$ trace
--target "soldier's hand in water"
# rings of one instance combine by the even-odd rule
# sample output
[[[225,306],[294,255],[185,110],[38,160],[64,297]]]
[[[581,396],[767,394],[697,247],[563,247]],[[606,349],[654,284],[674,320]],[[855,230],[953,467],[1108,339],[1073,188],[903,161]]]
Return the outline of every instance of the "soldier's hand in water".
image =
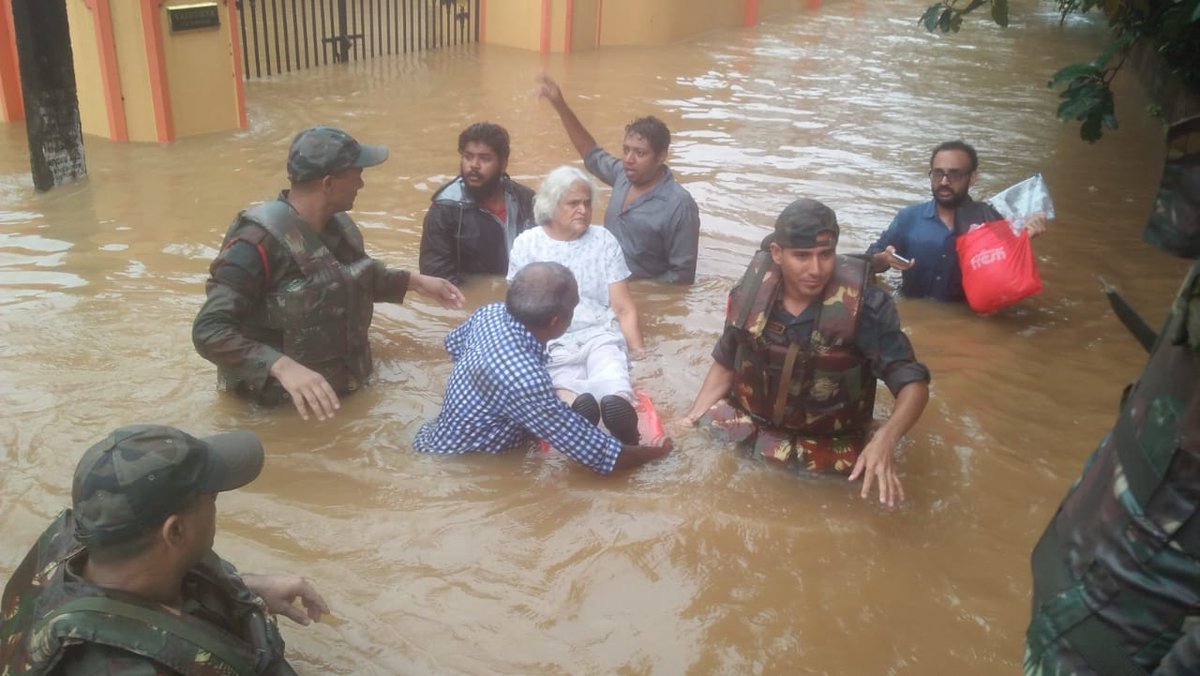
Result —
[[[673,432],[682,432],[687,429],[696,427],[698,423],[698,419],[689,415],[683,415],[669,420],[666,425],[667,429]]]
[[[442,278],[424,275],[415,272],[410,274],[409,288],[437,302],[445,308],[450,309],[462,309],[465,299],[464,294],[452,283]]]
[[[558,103],[563,101],[563,96],[559,85],[548,75],[543,71],[538,73],[535,79],[537,85],[534,90],[534,94],[539,97],[544,98],[553,104]]]
[[[878,486],[879,501],[889,507],[893,507],[905,499],[902,483],[896,473],[893,455],[896,442],[878,431],[871,439],[861,453],[849,477],[849,481],[854,481],[861,476],[863,480],[861,498],[868,499],[873,484]]]
[[[308,579],[293,575],[260,575],[246,574],[241,577],[248,588],[262,598],[271,613],[284,615],[302,625],[306,626],[315,621],[320,621],[322,615],[330,612],[326,603]],[[301,606],[295,605],[298,600]]]
[[[1037,237],[1047,231],[1047,221],[1045,213],[1039,212],[1024,222],[1024,227],[1029,233],[1031,239]]]
[[[288,356],[283,355],[270,367],[269,374],[277,379],[290,397],[302,419],[308,420],[310,413],[322,421],[332,417],[340,405],[337,394],[322,375],[306,367]]]

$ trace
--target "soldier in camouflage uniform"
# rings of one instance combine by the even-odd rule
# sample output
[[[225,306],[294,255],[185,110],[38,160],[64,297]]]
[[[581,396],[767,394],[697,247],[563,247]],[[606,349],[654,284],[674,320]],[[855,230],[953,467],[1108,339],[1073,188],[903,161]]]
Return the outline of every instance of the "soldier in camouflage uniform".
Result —
[[[891,506],[904,499],[903,488],[892,459],[895,446],[921,415],[928,399],[929,370],[917,361],[906,335],[901,331],[895,304],[883,290],[868,284],[869,264],[862,258],[836,255],[839,228],[833,211],[816,200],[798,199],[785,209],[739,283],[730,294],[724,333],[713,350],[713,363],[684,422],[709,424],[719,439],[749,445],[756,456],[811,471],[849,473],[851,481],[863,476],[862,496],[867,498],[874,483],[878,483],[879,500]],[[891,417],[871,435],[876,379],[882,379],[897,399]]]
[[[199,353],[218,366],[219,387],[270,406],[289,398],[305,420],[311,412],[320,419],[329,418],[340,405],[339,397],[361,388],[373,369],[368,334],[375,302],[401,302],[410,288],[450,308],[462,308],[463,294],[447,280],[392,269],[365,254],[362,233],[345,212],[352,208],[362,181],[363,168],[380,164],[388,157],[386,147],[359,143],[344,131],[328,127],[314,127],[298,133],[291,146],[287,166],[291,189],[282,191],[276,200],[242,211],[227,230],[220,253],[211,265],[206,302],[195,319],[192,339]]]
[[[1090,458],[1079,480],[1073,485],[1033,552],[1033,616],[1027,631],[1024,668],[1027,675],[1092,674],[1200,674],[1200,380],[1196,379],[1200,346],[1200,263],[1194,264],[1185,279],[1141,375],[1125,395],[1116,424]],[[1156,203],[1146,231],[1146,241],[1174,254],[1193,259],[1200,257],[1200,116],[1173,125],[1169,132],[1167,161]]]
[[[271,613],[282,613],[305,625],[329,610],[308,581],[294,576],[242,576],[213,552],[216,493],[241,487],[256,478],[263,464],[263,448],[252,432],[236,431],[199,439],[167,426],[138,425],[118,429],[85,452],[75,471],[72,494],[73,508],[62,512],[33,547],[5,586],[0,611],[0,674],[183,674],[205,676],[240,674],[294,674],[283,656],[284,645]]]

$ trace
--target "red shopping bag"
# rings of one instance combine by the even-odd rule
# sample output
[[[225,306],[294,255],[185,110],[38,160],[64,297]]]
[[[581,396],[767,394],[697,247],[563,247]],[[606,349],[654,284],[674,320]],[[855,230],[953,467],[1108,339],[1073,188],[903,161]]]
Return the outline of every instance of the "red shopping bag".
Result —
[[[958,237],[956,243],[965,294],[971,308],[980,313],[991,313],[1041,291],[1043,287],[1033,254],[1028,231],[1022,230],[1019,235],[1014,234],[1008,220],[997,220],[985,223]]]

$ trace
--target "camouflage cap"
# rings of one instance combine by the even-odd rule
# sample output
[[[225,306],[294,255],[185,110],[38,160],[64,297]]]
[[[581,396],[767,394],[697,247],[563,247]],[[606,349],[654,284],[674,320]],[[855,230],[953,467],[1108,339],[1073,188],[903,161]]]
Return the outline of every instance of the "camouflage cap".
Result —
[[[836,216],[832,209],[817,200],[802,198],[794,201],[783,210],[776,221],[774,232],[763,241],[763,249],[773,242],[784,248],[816,248],[836,245],[839,235],[839,228]]]
[[[289,180],[295,183],[301,183],[320,178],[350,167],[364,168],[380,164],[388,158],[388,149],[384,145],[361,144],[343,130],[325,126],[315,126],[302,131],[293,139],[288,156],[287,169]]]
[[[187,505],[199,494],[232,490],[251,482],[258,476],[264,461],[263,448],[256,435],[248,431],[233,431],[198,439],[172,427],[153,425],[133,425],[120,428],[85,452],[75,471],[72,494],[77,539],[84,544],[114,544],[130,540],[159,525],[169,516]]]

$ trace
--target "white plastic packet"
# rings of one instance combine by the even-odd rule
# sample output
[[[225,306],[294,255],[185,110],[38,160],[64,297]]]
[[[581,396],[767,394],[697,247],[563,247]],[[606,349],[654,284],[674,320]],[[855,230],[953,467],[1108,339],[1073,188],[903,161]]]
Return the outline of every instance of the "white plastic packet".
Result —
[[[1010,221],[1013,232],[1018,233],[1022,230],[1027,219],[1039,213],[1044,213],[1047,220],[1052,220],[1055,216],[1054,207],[1043,177],[1040,172],[1005,189],[989,198],[985,201],[998,211],[1002,217]]]

